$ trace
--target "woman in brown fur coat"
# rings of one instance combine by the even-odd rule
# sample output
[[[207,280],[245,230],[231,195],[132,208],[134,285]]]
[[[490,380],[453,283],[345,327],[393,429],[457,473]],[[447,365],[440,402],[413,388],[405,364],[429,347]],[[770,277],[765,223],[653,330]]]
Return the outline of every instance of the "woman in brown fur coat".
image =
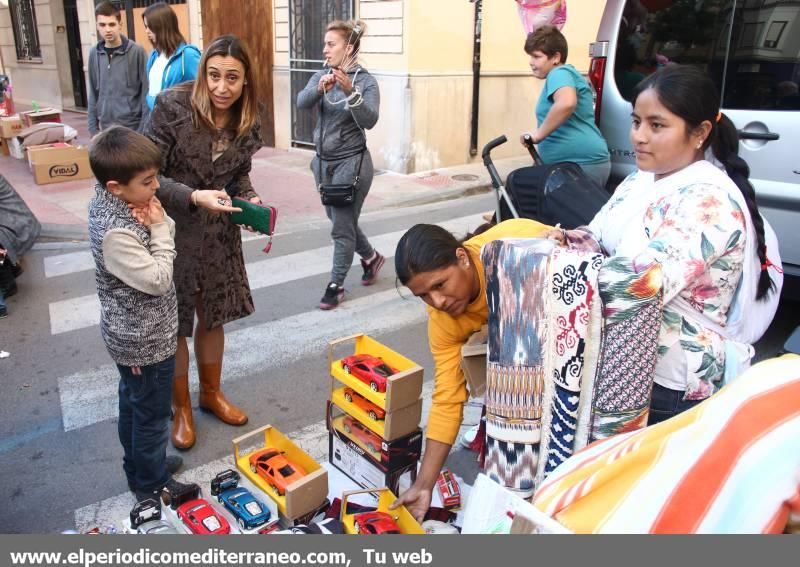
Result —
[[[224,422],[233,425],[242,425],[247,422],[246,414],[226,399],[220,389],[224,341],[224,324],[251,314],[254,310],[243,257],[240,228],[232,222],[228,213],[237,210],[230,206],[230,197],[237,197],[261,204],[249,178],[252,155],[263,145],[258,118],[256,85],[247,48],[234,35],[216,38],[207,48],[200,62],[196,81],[179,85],[158,95],[146,132],[160,148],[164,157],[158,197],[176,223],[176,257],[174,270],[179,312],[178,345],[173,393],[173,422],[171,438],[175,448],[188,449],[196,442],[188,383],[189,359],[187,340],[194,333],[194,348],[200,383],[199,407],[211,412]]]

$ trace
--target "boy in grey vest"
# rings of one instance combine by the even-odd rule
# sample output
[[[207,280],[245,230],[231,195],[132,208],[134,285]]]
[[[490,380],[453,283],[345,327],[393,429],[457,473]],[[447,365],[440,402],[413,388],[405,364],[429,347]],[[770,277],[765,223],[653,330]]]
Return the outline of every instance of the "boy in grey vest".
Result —
[[[124,451],[123,466],[129,486],[139,501],[155,497],[165,488],[171,492],[181,487],[170,475],[183,463],[179,457],[166,457],[177,335],[177,299],[173,283],[174,223],[165,213],[155,194],[159,186],[157,176],[161,163],[160,151],[149,139],[125,127],[115,126],[100,133],[93,141],[89,156],[91,168],[98,182],[89,209],[89,237],[96,268],[96,284],[101,307],[101,333],[106,346],[120,373],[118,434]]]

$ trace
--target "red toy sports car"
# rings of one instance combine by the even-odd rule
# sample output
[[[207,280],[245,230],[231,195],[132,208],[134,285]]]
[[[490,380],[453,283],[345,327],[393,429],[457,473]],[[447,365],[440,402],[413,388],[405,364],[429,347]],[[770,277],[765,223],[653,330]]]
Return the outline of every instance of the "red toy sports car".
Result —
[[[250,469],[261,477],[280,495],[285,495],[287,486],[300,478],[306,476],[307,472],[301,467],[290,461],[279,451],[273,448],[267,448],[255,452],[249,457]]]
[[[366,412],[372,420],[376,421],[385,419],[386,412],[378,406],[365,398],[353,390],[352,388],[346,387],[344,391],[344,397],[348,402],[352,403]]]
[[[343,358],[341,362],[343,369],[346,373],[351,374],[370,386],[373,391],[380,392],[386,392],[387,378],[398,372],[397,370],[389,366],[380,358],[370,355],[359,354]]]
[[[357,534],[378,535],[401,534],[398,526],[392,517],[385,512],[373,511],[354,515],[354,526]]]
[[[230,533],[230,525],[224,517],[216,513],[209,503],[202,499],[193,499],[183,504],[177,508],[177,514],[182,521],[189,529],[192,533],[202,535],[216,534],[218,535]]]
[[[344,419],[343,425],[346,433],[351,434],[368,447],[373,453],[380,453],[382,442],[380,437],[369,429],[359,421],[348,415]]]

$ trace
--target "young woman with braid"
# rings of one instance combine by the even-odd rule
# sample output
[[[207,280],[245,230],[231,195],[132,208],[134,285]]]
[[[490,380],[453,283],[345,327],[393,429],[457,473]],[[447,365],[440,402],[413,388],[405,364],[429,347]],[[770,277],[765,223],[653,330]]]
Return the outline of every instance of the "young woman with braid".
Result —
[[[655,262],[661,264],[664,309],[658,343],[658,354],[648,424],[658,423],[691,407],[713,394],[727,378],[735,377],[748,364],[753,352],[751,344],[760,338],[774,316],[783,280],[775,234],[759,213],[747,163],[738,156],[738,136],[733,122],[719,111],[720,97],[710,77],[692,66],[669,65],[639,83],[634,91],[631,136],[639,170],[628,176],[589,225],[572,231],[553,230],[548,236],[569,244],[597,248],[610,257],[602,269],[639,272]],[[636,289],[619,289],[620,298],[630,305],[636,303]],[[605,317],[625,316],[613,306],[605,306]]]

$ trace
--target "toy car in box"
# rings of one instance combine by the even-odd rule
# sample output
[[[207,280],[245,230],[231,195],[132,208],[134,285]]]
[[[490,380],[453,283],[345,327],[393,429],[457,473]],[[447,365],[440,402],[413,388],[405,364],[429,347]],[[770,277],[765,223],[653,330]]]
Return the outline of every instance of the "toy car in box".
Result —
[[[262,502],[247,488],[239,485],[240,475],[234,470],[228,469],[218,474],[211,482],[211,493],[217,500],[233,517],[242,530],[253,530],[263,526],[270,520],[271,513],[268,507]]]
[[[381,439],[392,441],[409,434],[418,429],[422,413],[422,400],[418,399],[416,403],[388,413],[379,406],[366,398],[350,386],[336,387],[331,393],[331,401],[341,410],[345,412],[364,425]],[[334,385],[339,383],[334,381]]]
[[[388,509],[397,498],[389,488],[384,487],[344,492],[342,496],[341,511],[341,521],[347,534],[377,535],[394,534],[425,534],[424,530],[403,505],[393,510]],[[348,509],[348,500],[353,496],[366,493],[377,494],[378,498],[377,510],[351,514],[345,513]]]
[[[178,534],[179,532],[168,522],[162,518],[162,513],[160,503],[155,499],[149,499],[138,502],[130,512],[130,521],[131,529],[139,534],[146,535],[155,535]]]
[[[461,493],[459,485],[452,472],[448,469],[443,469],[437,480],[437,485],[442,501],[443,507],[447,509],[460,507],[461,501]]]
[[[419,365],[366,335],[360,334],[329,341],[328,358],[331,376],[383,410],[388,414],[392,412],[417,403],[421,395],[423,371]],[[354,344],[352,349],[345,357],[337,357],[342,347],[349,343]]]
[[[267,425],[233,440],[235,462],[238,470],[248,481],[268,495],[277,505],[279,513],[285,518],[292,521],[315,510],[326,501],[328,488],[327,471],[305,452],[274,427]],[[259,445],[253,450],[249,449],[256,440]]]

